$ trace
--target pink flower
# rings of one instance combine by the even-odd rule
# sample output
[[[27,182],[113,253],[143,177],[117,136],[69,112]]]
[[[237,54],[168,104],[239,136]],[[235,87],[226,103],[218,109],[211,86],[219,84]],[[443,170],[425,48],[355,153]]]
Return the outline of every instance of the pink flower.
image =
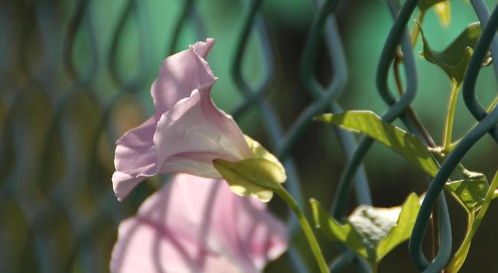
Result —
[[[116,170],[112,177],[114,192],[120,201],[139,183],[148,177],[161,173],[187,173],[208,178],[222,178],[211,163],[215,159],[221,159],[229,161],[238,161],[251,156],[251,151],[244,138],[243,134],[233,119],[215,106],[210,98],[210,90],[216,79],[207,63],[205,58],[214,43],[214,39],[207,39],[206,42],[198,42],[183,51],[169,57],[162,63],[159,76],[152,85],[151,92],[157,112],[141,125],[129,131],[118,140],[115,155],[115,166]]]
[[[207,179],[180,173],[160,191],[148,198],[141,206],[136,216],[123,221],[120,225],[118,239],[112,252],[111,273],[254,273],[261,272],[267,261],[275,259],[283,253],[287,246],[287,238],[284,225],[267,211],[264,204],[253,198],[236,196],[222,180]]]

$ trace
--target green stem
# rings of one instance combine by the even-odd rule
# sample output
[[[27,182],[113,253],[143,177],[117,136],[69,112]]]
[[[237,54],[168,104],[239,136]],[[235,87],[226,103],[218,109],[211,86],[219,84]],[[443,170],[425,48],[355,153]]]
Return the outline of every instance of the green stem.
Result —
[[[377,273],[378,271],[378,263],[374,263],[376,264],[371,264],[371,273]]]
[[[424,19],[425,15],[425,11],[421,11],[418,16],[417,18],[417,22],[414,27],[413,31],[411,34],[411,43],[414,47],[418,39],[418,37],[420,33],[420,27]]]
[[[325,260],[320,247],[311,226],[306,217],[292,197],[282,186],[278,186],[280,187],[274,191],[284,200],[294,213],[297,217],[300,224],[313,254],[318,265],[321,273],[330,273],[328,266]]]
[[[412,107],[408,105],[406,112],[412,120],[429,147],[435,147],[437,146],[433,139]],[[393,72],[396,85],[399,94],[402,96],[406,92],[403,88],[400,72],[400,65],[404,57],[401,52],[398,51],[393,62]]]
[[[446,269],[446,272],[449,273],[457,272],[462,266],[469,251],[472,239],[476,231],[475,226],[475,216],[472,212],[468,214],[467,221],[467,230],[463,241]]]
[[[445,154],[449,152],[451,148],[451,143],[453,127],[455,113],[456,111],[456,107],[458,99],[458,95],[460,90],[458,82],[452,81],[451,87],[451,91],[449,100],[447,116],[445,123],[443,139],[443,153],[446,153]]]
[[[487,106],[487,111],[488,113],[492,111],[498,104],[498,97],[497,95],[488,107]],[[461,139],[459,139],[455,141],[451,144],[449,149],[451,150],[457,145],[460,140]]]
[[[492,103],[491,103],[487,109],[487,111],[488,113],[492,111],[498,104],[498,96],[496,96]]]

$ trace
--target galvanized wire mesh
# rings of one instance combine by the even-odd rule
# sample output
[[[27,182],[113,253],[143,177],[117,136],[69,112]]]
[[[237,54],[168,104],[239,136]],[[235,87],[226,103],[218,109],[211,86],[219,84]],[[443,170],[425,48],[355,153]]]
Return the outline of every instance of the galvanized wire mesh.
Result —
[[[123,217],[132,213],[142,199],[152,191],[154,183],[144,184],[128,202],[117,204],[110,186],[114,141],[122,131],[140,122],[133,111],[141,112],[140,100],[148,94],[147,87],[155,71],[150,59],[151,38],[148,29],[151,24],[144,1],[127,0],[109,15],[117,18],[113,26],[104,26],[97,22],[93,0],[80,0],[71,4],[61,1],[5,1],[0,6],[0,174],[0,272],[108,272],[108,263],[117,225]],[[285,164],[289,178],[286,186],[302,207],[306,206],[301,183],[292,154],[295,146],[312,125],[312,117],[324,112],[338,113],[343,111],[338,101],[348,80],[348,69],[343,46],[334,15],[339,0],[314,1],[316,12],[309,30],[299,69],[302,84],[313,100],[285,131],[272,104],[268,102],[268,91],[275,80],[276,59],[271,36],[261,10],[263,0],[243,0],[244,13],[231,63],[231,77],[244,99],[231,113],[237,119],[254,109],[258,110],[272,149]],[[419,269],[437,273],[449,260],[452,248],[451,226],[444,196],[440,194],[444,183],[455,166],[472,146],[487,133],[498,139],[498,108],[488,114],[475,98],[475,84],[482,59],[490,46],[493,57],[498,56],[498,42],[493,38],[498,24],[498,12],[494,10],[491,16],[482,0],[471,0],[472,5],[485,28],[469,67],[463,90],[466,106],[478,122],[442,164],[441,170],[429,186],[411,243],[412,257]],[[401,6],[397,0],[390,0],[386,2],[395,20],[385,42],[377,70],[377,89],[388,108],[381,118],[390,123],[400,118],[407,129],[422,138],[424,134],[408,110],[417,91],[417,76],[413,51],[405,29],[416,7],[417,0],[408,0]],[[371,204],[372,200],[365,171],[361,165],[373,141],[365,136],[358,144],[350,132],[334,128],[349,163],[339,183],[332,211],[337,220],[344,217],[350,194],[354,190],[357,203]],[[199,1],[185,0],[179,4],[173,26],[163,33],[169,37],[162,50],[171,54],[180,49],[179,43],[181,35],[194,35],[198,40],[210,35],[198,9]],[[440,245],[436,259],[430,263],[421,250],[421,243],[430,214],[437,202],[439,215]],[[399,47],[404,57],[406,86],[403,94],[397,99],[391,92],[387,80],[391,65]],[[257,40],[260,55],[259,80],[248,79],[242,72],[250,37]],[[320,40],[324,38],[332,72],[330,84],[323,85],[316,78],[315,71]],[[339,272],[352,264],[362,273],[369,270],[362,261],[342,246],[338,246],[339,258],[331,262],[332,272]],[[289,260],[296,272],[309,272],[302,253],[293,246],[289,252]],[[134,28],[139,42],[132,53],[123,50],[130,27]],[[119,54],[134,54],[135,62],[122,63]],[[291,231],[299,230],[292,217],[288,224]],[[76,52],[81,55],[83,50],[84,58],[75,58]],[[498,75],[498,62],[494,62],[495,70]],[[96,33],[109,32],[105,37]]]

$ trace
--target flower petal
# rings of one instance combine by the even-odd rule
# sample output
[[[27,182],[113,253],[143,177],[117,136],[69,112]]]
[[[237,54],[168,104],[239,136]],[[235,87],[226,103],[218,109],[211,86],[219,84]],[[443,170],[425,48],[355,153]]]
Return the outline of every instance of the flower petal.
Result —
[[[182,172],[210,178],[221,178],[212,164],[212,160],[219,159],[230,161],[242,160],[251,156],[251,151],[240,129],[231,117],[220,110],[214,105],[209,96],[210,90],[194,90],[190,97],[181,100],[160,117],[154,137],[154,144],[157,150],[157,159],[159,171],[167,173]]]
[[[162,63],[158,77],[151,87],[151,92],[156,108],[156,117],[158,118],[163,113],[167,111],[177,102],[183,98],[188,97],[194,89],[202,89],[206,87],[210,87],[216,80],[205,58],[215,41],[212,39],[207,39],[206,42],[198,42],[190,46],[189,49],[182,51],[167,58]]]
[[[217,226],[218,238],[217,242],[221,247],[213,248],[236,260],[244,268],[244,272],[260,272],[264,267],[268,261],[278,258],[287,248],[286,233],[284,225],[266,211],[266,206],[257,199],[248,197],[240,197],[231,193],[224,202],[218,201],[220,205],[214,218],[215,226]]]
[[[259,273],[268,260],[275,259],[287,248],[287,237],[283,224],[266,211],[265,206],[253,199],[234,195],[222,180],[205,179],[180,173],[172,181],[144,202],[135,216],[120,223],[118,240],[112,252],[111,273],[129,273],[133,272],[154,273],[189,273],[193,272],[204,273]]]
[[[125,220],[120,226],[119,237],[113,251],[111,261],[111,272],[116,273],[135,273],[139,272],[148,273],[184,273],[199,272],[244,273],[225,260],[214,254],[204,254],[199,250],[198,246],[189,241],[178,238],[176,234],[165,230],[158,229],[155,225],[145,223],[136,219]],[[195,259],[202,259],[202,266],[207,269],[200,269],[200,264]]]
[[[170,173],[185,172],[205,177],[220,178],[219,173],[213,168],[212,159],[239,160],[250,155],[250,150],[243,137],[242,133],[232,118],[225,114],[214,105],[209,97],[211,87],[216,80],[205,58],[214,43],[214,39],[207,39],[206,42],[197,42],[188,49],[169,57],[163,62],[159,76],[152,86],[151,91],[156,107],[156,114],[141,126],[125,134],[117,143],[115,159],[116,171],[113,175],[113,188],[119,200],[123,199],[135,186],[146,178],[161,173]]]
[[[153,136],[156,129],[156,120],[153,116],[138,127],[131,130],[124,134],[116,143],[117,145],[115,153],[115,158],[114,162],[116,170],[112,178],[114,191],[118,199],[122,201],[135,186],[146,178],[157,174],[156,160],[157,156],[153,142]]]

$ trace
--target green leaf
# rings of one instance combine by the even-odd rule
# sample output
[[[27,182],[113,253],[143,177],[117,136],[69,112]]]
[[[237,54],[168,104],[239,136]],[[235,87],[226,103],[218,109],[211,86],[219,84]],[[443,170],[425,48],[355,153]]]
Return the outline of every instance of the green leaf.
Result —
[[[421,54],[426,60],[437,65],[438,66],[443,69],[451,80],[457,82],[458,85],[462,83],[465,72],[473,52],[473,50],[482,31],[479,23],[472,23],[445,49],[442,51],[435,51],[431,49],[422,29],[421,30],[423,45],[423,50]],[[485,65],[489,64],[490,60],[489,58],[485,61]]]
[[[352,214],[348,217],[348,221],[355,229],[359,233],[363,240],[363,243],[370,249],[376,249],[379,244],[389,233],[394,227],[400,214],[401,209],[400,207],[386,208],[378,208],[365,205],[361,205],[354,210]],[[375,256],[375,261],[378,261],[377,256]]]
[[[318,201],[312,199],[310,200],[314,221],[317,228],[323,231],[324,234],[332,241],[339,241],[344,243],[352,250],[365,259],[370,262],[375,262],[375,250],[372,248],[369,249],[367,245],[365,245],[361,236],[352,225],[351,223],[347,222],[343,224],[338,223],[337,221],[329,216],[327,211],[322,208]]]
[[[252,152],[251,158],[234,162],[227,161],[220,159],[213,160],[213,165],[227,182],[234,193],[243,196],[252,196],[257,198],[264,202],[271,200],[274,191],[280,187],[279,183],[284,183],[286,179],[285,169],[275,156],[266,150],[261,144],[247,136],[244,136]]]
[[[492,201],[496,196],[498,192],[498,171],[497,171],[494,176],[492,181],[489,187],[488,193],[487,194],[486,199],[484,202],[488,201]]]
[[[316,118],[318,120],[341,126],[346,129],[354,131],[358,131],[369,136],[385,145],[420,167],[430,175],[433,176],[437,173],[438,168],[426,146],[414,135],[407,132],[395,126],[385,122],[378,116],[374,113],[370,111],[349,111],[342,114],[325,114]]]
[[[252,196],[257,198],[264,202],[268,202],[273,197],[273,191],[277,190],[280,185],[278,184],[285,182],[286,178],[285,174],[279,166],[273,162],[263,158],[251,158],[249,159],[233,162],[227,161],[220,159],[213,160],[214,166],[226,181],[229,185],[232,191],[241,196]]]
[[[434,7],[437,17],[438,15],[439,20],[442,24],[446,26],[449,25],[450,20],[451,16],[451,12],[450,1],[448,0],[422,0],[418,2],[418,8],[420,9],[421,13],[426,13],[426,11],[432,7]]]
[[[457,273],[463,265],[465,261],[470,250],[472,240],[486,214],[490,204],[496,195],[496,190],[498,186],[498,171],[497,171],[490,185],[487,189],[487,191],[484,199],[479,210],[468,211],[468,226],[463,241],[454,255],[452,259],[446,267],[445,272],[452,273]]]
[[[415,223],[418,212],[420,207],[419,198],[415,193],[411,193],[408,197],[402,206],[401,211],[397,223],[387,236],[380,242],[377,248],[377,260],[379,261],[392,250],[398,245],[406,240],[411,236],[411,232]]]
[[[488,182],[486,178],[482,173],[478,176],[465,179],[446,183],[446,187],[463,207],[468,211],[478,210],[482,204],[485,200],[488,190]]]
[[[398,245],[409,238],[414,225],[419,208],[419,200],[416,194],[412,192],[401,207],[384,208],[380,208],[369,206],[359,206],[348,218],[345,224],[339,223],[329,216],[327,212],[322,208],[316,200],[311,200],[311,204],[316,225],[327,235],[330,240],[342,242],[358,254],[364,258],[375,268],[384,257]]]
[[[438,16],[440,22],[443,26],[447,26],[450,24],[451,18],[451,10],[450,1],[443,1],[441,2],[436,4],[434,8],[435,8],[436,15]]]
[[[495,198],[498,197],[498,171],[497,171],[489,187],[489,190],[486,198],[488,199],[485,199],[491,201]]]
[[[417,5],[419,9],[423,12],[427,11],[430,8],[435,5],[439,3],[449,1],[447,0],[420,0]]]

